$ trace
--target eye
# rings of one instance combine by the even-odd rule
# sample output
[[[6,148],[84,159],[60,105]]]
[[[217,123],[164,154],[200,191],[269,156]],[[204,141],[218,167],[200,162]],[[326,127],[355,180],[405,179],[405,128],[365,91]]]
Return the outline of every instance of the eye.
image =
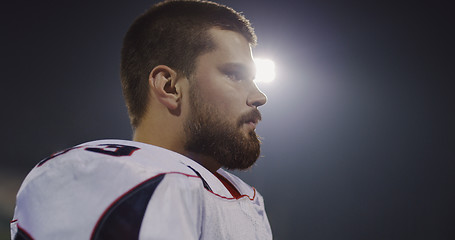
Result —
[[[242,78],[241,74],[235,71],[226,71],[224,74],[230,79],[236,81],[241,81],[242,79]]]
[[[228,79],[232,81],[238,82],[242,82],[252,80],[254,79],[254,72],[244,64],[230,63],[222,65],[218,68],[218,69],[220,73],[226,77]]]

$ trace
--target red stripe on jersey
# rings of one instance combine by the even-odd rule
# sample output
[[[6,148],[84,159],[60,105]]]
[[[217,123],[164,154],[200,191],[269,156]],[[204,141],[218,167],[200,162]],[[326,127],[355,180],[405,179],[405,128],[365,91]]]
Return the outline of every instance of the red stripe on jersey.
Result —
[[[226,179],[226,178],[219,174],[220,173],[215,172],[214,174],[223,184],[235,199],[237,199],[241,198],[242,195],[240,193],[231,182]]]

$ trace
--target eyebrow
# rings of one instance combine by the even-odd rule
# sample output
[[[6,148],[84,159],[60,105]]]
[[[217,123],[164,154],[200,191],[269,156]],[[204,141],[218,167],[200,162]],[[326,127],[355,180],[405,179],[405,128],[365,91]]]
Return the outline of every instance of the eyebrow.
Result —
[[[252,80],[255,78],[256,73],[256,69],[254,64],[250,66],[242,63],[238,63],[232,62],[234,63],[228,63],[222,64],[219,68],[220,70],[224,70],[224,71],[228,70],[233,71],[237,71],[245,75]]]

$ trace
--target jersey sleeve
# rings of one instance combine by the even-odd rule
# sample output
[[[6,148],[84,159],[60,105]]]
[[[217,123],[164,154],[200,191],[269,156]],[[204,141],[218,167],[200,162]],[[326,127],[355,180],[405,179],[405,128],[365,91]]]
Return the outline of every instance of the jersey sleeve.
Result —
[[[184,175],[177,173],[165,174],[165,176],[155,191],[148,204],[143,220],[139,239],[200,239],[202,226],[203,194],[203,188],[201,179],[197,177]]]

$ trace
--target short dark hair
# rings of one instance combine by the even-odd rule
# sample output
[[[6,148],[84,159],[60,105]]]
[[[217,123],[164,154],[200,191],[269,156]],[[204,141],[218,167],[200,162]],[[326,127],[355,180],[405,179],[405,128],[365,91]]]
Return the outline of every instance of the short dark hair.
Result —
[[[256,35],[248,20],[242,15],[231,8],[214,2],[193,0],[167,1],[156,4],[136,19],[130,27],[124,38],[121,56],[121,77],[122,87],[132,126],[136,128],[146,111],[147,103],[149,99],[149,91],[148,78],[151,70],[157,65],[166,65],[175,70],[179,76],[189,77],[194,70],[196,58],[202,54],[214,49],[214,44],[211,39],[208,30],[214,27],[237,32],[244,36],[251,45],[256,45]]]

